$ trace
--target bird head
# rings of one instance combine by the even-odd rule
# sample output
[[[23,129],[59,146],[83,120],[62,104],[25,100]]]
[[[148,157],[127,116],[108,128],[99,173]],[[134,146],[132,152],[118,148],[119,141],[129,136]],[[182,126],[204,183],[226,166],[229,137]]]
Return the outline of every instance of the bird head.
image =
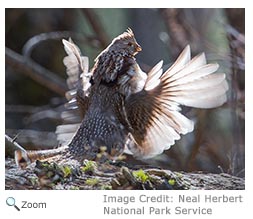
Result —
[[[128,27],[127,31],[121,34],[115,38],[113,40],[108,46],[108,47],[101,52],[97,57],[95,60],[96,61],[103,55],[109,52],[114,52],[123,54],[125,56],[133,57],[139,52],[142,50],[141,46],[138,44],[135,38],[133,31],[129,28]]]
[[[141,51],[141,46],[137,42],[132,31],[129,27],[125,32],[121,34],[117,37],[113,39],[110,45],[99,54],[95,60],[95,64],[92,71],[93,73],[93,81],[97,81],[95,82],[98,83],[102,80],[107,83],[115,82],[115,79],[119,78],[126,73],[126,67],[135,64],[135,60],[134,56]],[[127,80],[129,76],[127,74],[125,79],[124,77],[124,81],[128,81]],[[134,73],[134,71],[131,72]]]
[[[114,51],[121,51],[125,53],[125,55],[132,56],[132,57],[142,50],[141,46],[137,43],[136,39],[135,39],[133,31],[129,28],[128,27],[127,31],[116,37],[108,47],[109,50]]]

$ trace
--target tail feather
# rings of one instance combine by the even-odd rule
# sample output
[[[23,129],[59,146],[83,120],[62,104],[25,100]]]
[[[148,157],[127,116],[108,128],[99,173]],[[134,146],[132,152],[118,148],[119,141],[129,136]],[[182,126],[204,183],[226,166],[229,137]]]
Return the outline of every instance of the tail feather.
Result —
[[[48,158],[53,157],[60,154],[65,151],[68,147],[66,146],[64,147],[60,147],[55,149],[43,150],[26,151],[18,150],[15,151],[15,159],[17,166],[18,166],[23,169],[24,168],[28,166],[30,164],[39,159],[39,160],[43,160]]]

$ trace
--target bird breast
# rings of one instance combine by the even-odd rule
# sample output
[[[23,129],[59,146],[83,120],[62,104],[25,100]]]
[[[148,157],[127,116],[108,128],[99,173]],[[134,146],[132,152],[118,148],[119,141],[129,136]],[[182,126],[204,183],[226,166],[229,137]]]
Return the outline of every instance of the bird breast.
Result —
[[[134,93],[136,93],[142,90],[143,90],[145,84],[147,79],[147,74],[141,70],[141,69],[137,63],[135,64],[130,66],[126,73],[120,77],[118,81],[118,85],[120,85],[120,91],[126,98],[130,95]]]

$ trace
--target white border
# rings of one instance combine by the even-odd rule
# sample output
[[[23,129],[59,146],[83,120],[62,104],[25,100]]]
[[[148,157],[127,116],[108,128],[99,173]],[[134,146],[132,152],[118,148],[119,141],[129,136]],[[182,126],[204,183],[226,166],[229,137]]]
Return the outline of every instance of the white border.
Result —
[[[129,0],[125,1],[113,0],[108,0],[104,1],[98,0],[94,0],[90,1],[86,0],[82,0],[64,1],[60,2],[56,1],[51,1],[49,5],[48,2],[39,1],[23,0],[22,1],[16,0],[9,0],[4,3],[4,7],[9,8],[35,8],[33,7],[40,8],[144,8],[142,7],[149,8],[168,8],[166,7],[173,8],[228,8],[232,7],[237,8],[242,8],[246,7],[247,3],[250,3],[250,0],[233,1],[229,0],[216,0],[208,1],[190,0],[192,1],[184,0],[168,1],[164,0],[148,1],[143,1]]]
[[[192,195],[200,194],[202,195],[207,194],[220,195],[224,194],[229,195],[237,195],[242,194],[244,198],[244,204],[215,204],[211,205],[215,212],[213,218],[225,217],[240,217],[244,215],[252,215],[251,210],[253,189],[252,188],[253,181],[252,176],[253,159],[252,158],[253,153],[252,136],[252,130],[253,97],[252,82],[253,68],[252,53],[253,49],[252,44],[253,39],[252,30],[253,13],[251,12],[252,8],[247,3],[251,1],[237,1],[225,0],[202,1],[201,5],[199,1],[191,0],[193,1],[168,1],[164,0],[148,1],[137,1],[130,0],[126,1],[112,0],[103,1],[99,0],[87,1],[83,0],[69,1],[51,1],[50,4],[40,3],[33,1],[29,1],[25,0],[21,1],[9,1],[4,3],[4,8],[24,7],[35,7],[39,8],[46,7],[68,7],[72,8],[91,7],[102,7],[121,8],[142,7],[144,6],[148,8],[156,7],[217,7],[221,8],[225,7],[246,8],[246,190],[244,191],[147,191],[61,191],[5,191],[4,172],[3,168],[0,168],[0,184],[1,188],[0,203],[1,215],[6,215],[10,218],[18,217],[23,218],[37,217],[38,218],[53,217],[62,218],[81,217],[86,218],[92,216],[92,217],[115,218],[119,216],[109,216],[107,217],[102,214],[103,203],[102,202],[102,194],[121,195],[133,195],[137,196],[144,193],[152,195],[163,194],[168,194],[176,198],[179,194],[185,194]],[[14,196],[17,200],[17,206],[23,200],[34,201],[38,202],[43,201],[47,201],[48,209],[31,209],[27,210],[23,209],[19,212],[6,205],[5,201],[8,196]],[[5,67],[4,57],[5,27],[5,13],[2,7],[0,13],[1,27],[1,37],[0,41],[1,49],[0,56],[1,60],[0,64],[1,68],[1,83],[2,94],[4,94],[5,88],[5,81],[4,77]],[[0,166],[4,167],[4,142],[5,100],[5,95],[2,95],[1,108],[1,120],[3,124],[1,127],[2,139],[0,148],[1,160]],[[124,218],[141,218],[128,215],[120,217]],[[192,206],[206,206],[203,202]],[[164,215],[158,218],[168,218],[169,216]],[[188,218],[196,218],[196,216],[188,216]],[[160,208],[165,204],[159,204]],[[145,218],[151,218],[151,216],[145,216]],[[206,218],[201,216],[197,218]],[[176,217],[181,219],[181,216]]]

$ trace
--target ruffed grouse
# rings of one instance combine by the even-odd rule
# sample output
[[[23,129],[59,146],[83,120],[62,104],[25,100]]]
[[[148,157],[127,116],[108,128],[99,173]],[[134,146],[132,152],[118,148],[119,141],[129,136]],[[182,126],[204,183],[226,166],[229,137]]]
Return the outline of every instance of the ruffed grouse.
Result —
[[[68,76],[67,83],[70,89],[66,94],[68,111],[63,113],[64,120],[68,123],[57,127],[56,133],[62,146],[52,150],[32,152],[16,151],[16,162],[21,165],[23,160],[27,164],[35,160],[51,156],[58,156],[58,160],[67,159],[73,159],[80,162],[86,159],[95,159],[101,148],[105,148],[108,156],[113,159],[124,152],[128,153],[139,159],[144,159],[153,157],[168,149],[180,138],[180,134],[185,134],[192,131],[194,126],[193,122],[180,113],[180,105],[202,108],[211,108],[221,106],[226,100],[226,93],[228,86],[224,73],[216,73],[219,64],[207,64],[204,53],[190,59],[190,46],[186,47],[172,66],[164,72],[162,71],[163,61],[154,66],[148,73],[143,72],[136,61],[135,56],[141,49],[137,42],[131,29],[115,38],[109,46],[99,54],[95,61],[94,67],[89,71],[88,58],[81,55],[79,48],[70,40],[63,40],[65,50],[68,55],[63,60],[66,67]]]

